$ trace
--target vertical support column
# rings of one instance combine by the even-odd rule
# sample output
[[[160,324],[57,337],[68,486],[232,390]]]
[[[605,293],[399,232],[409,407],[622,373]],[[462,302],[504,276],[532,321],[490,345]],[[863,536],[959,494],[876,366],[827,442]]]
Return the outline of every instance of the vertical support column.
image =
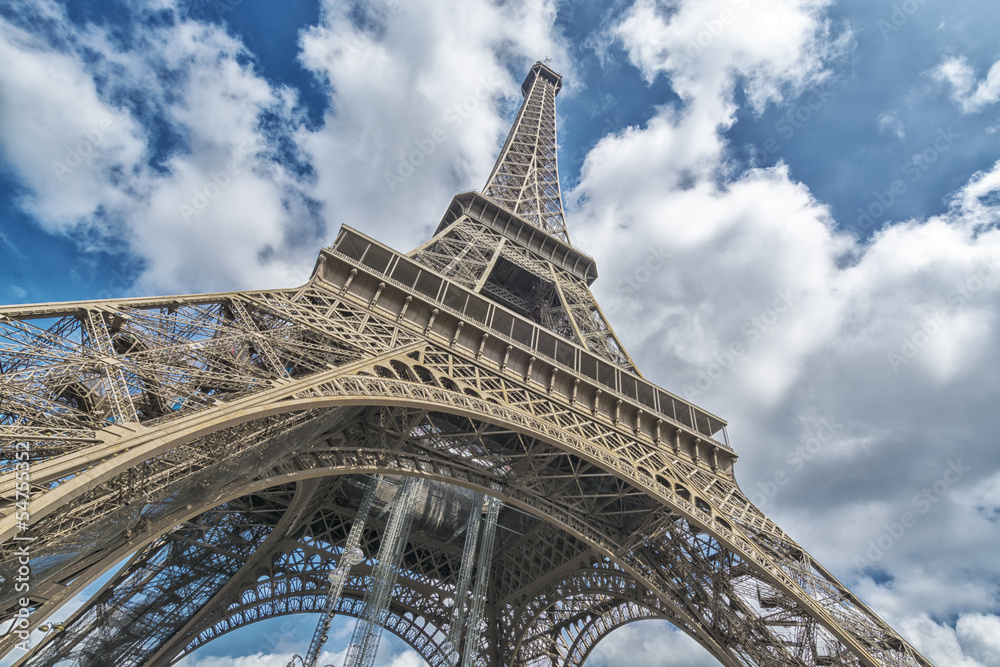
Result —
[[[369,480],[362,500],[353,522],[337,568],[330,576],[331,585],[325,603],[322,617],[315,631],[304,662],[305,667],[315,667],[322,649],[328,638],[328,632],[350,568],[364,558],[359,547],[364,527],[371,509],[376,489],[382,478],[380,475]]]
[[[492,560],[498,516],[502,503],[499,499],[489,496],[484,504],[485,516],[482,529],[482,539],[476,565],[476,578],[471,605],[466,622],[464,645],[461,667],[472,667],[479,656],[479,645],[480,629],[487,593],[488,578],[491,571]]]
[[[116,357],[112,341],[103,312],[87,311],[83,318],[84,327],[87,333],[91,347],[100,355],[102,372],[105,379],[105,386],[108,396],[111,400],[115,421],[119,423],[138,422],[138,415],[124,374]]]
[[[468,596],[472,578],[473,567],[476,561],[476,552],[482,518],[483,494],[475,494],[473,505],[467,525],[466,535],[458,581],[454,597],[454,607],[448,637],[452,650],[447,663],[451,666],[457,665],[460,657],[461,640],[469,604]]]
[[[365,597],[364,608],[356,626],[344,662],[344,667],[371,667],[374,661],[388,609],[392,590],[398,577],[399,566],[407,540],[413,516],[411,509],[412,502],[424,488],[423,479],[407,477],[393,502],[393,506],[380,545],[377,562],[372,572],[373,582]]]

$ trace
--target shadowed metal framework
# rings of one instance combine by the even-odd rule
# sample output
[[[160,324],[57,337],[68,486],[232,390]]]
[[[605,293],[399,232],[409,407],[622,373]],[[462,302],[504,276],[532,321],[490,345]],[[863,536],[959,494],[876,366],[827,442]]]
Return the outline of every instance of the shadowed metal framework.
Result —
[[[721,419],[642,379],[588,290],[597,275],[594,260],[568,244],[559,200],[554,105],[561,77],[539,62],[524,81],[525,101],[485,191],[456,196],[431,240],[405,256],[346,226],[320,254],[309,282],[291,289],[16,306],[0,308],[0,451],[4,452],[0,480],[0,611],[10,620],[27,598],[32,628],[122,560],[128,561],[95,596],[17,665],[169,665],[220,635],[262,619],[324,609],[329,574],[339,560],[367,483],[379,485],[360,542],[367,559],[350,570],[336,612],[359,617],[384,530],[384,510],[409,476],[424,480],[384,624],[435,667],[461,649],[479,666],[582,665],[601,637],[626,623],[651,618],[670,620],[725,665],[930,665],[915,650],[746,499],[732,475],[735,458]],[[452,609],[462,567],[464,531],[482,493],[501,500],[491,560],[476,573],[487,581],[483,612],[464,647],[455,647]],[[20,546],[28,542],[31,554],[31,591],[15,590]],[[18,520],[17,489],[30,495],[30,521]],[[30,451],[30,481],[18,480],[19,451]],[[0,646],[8,652],[19,638],[8,632]]]

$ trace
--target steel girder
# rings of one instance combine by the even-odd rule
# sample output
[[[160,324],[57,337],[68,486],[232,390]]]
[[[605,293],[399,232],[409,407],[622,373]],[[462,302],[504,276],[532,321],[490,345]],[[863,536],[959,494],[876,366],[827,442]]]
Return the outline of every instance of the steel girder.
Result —
[[[89,429],[116,409],[101,390],[93,391],[89,413],[59,393],[65,370],[112,363],[63,338],[60,353],[51,352],[56,335],[40,329],[38,350],[14,349],[7,356],[27,370],[8,373],[4,386],[16,406],[38,406],[31,426],[38,426],[40,410],[59,428],[87,437],[44,450],[35,464],[32,536],[36,551],[58,565],[37,568],[36,623],[52,612],[46,593],[85,573],[96,573],[101,549],[131,549],[155,539],[154,525],[176,525],[233,499],[285,482],[335,474],[367,472],[414,474],[499,495],[506,504],[545,519],[558,529],[520,569],[496,561],[490,616],[501,627],[527,635],[535,626],[514,629],[522,615],[518,605],[495,606],[523,589],[526,603],[540,595],[531,585],[589,549],[607,559],[656,597],[675,623],[707,647],[725,664],[924,664],[916,653],[745,499],[729,472],[701,454],[693,436],[668,445],[618,418],[621,409],[604,414],[573,400],[570,385],[539,385],[527,367],[538,360],[499,354],[436,335],[318,277],[297,291],[226,295],[213,303],[172,301],[172,305],[117,302],[102,306],[128,322],[131,343],[118,354],[135,401],[144,407],[153,393],[178,407],[166,415],[143,414],[144,420]],[[232,299],[252,307],[256,330],[227,312]],[[52,327],[65,333],[74,314],[92,307],[67,303]],[[285,364],[283,377],[260,357],[264,344]],[[218,375],[220,349],[229,380],[225,387],[203,384]],[[10,509],[1,524],[8,538],[18,530]],[[12,439],[22,437],[16,411],[8,411]],[[26,321],[7,317],[8,330],[26,331]],[[231,571],[212,560],[215,574]]]
[[[496,214],[483,207],[470,206],[448,226],[443,222],[435,235],[410,254],[419,262],[452,279],[542,323],[548,329],[635,373],[639,373],[588,288],[597,271],[580,276],[551,261],[553,257],[538,254],[537,244],[550,241],[570,248],[558,177],[555,98],[561,87],[561,77],[543,63],[535,64],[522,86],[524,101],[483,190],[484,198],[517,215],[517,219],[545,232],[538,235],[543,241],[511,233],[510,226],[496,227]],[[567,253],[557,251],[559,258]]]
[[[561,86],[560,76],[543,64],[538,62],[531,70],[521,88],[525,99],[484,189],[484,194],[537,227],[562,240],[569,242],[559,186],[555,113],[555,97]]]
[[[457,283],[481,293],[520,313],[534,318],[550,331],[576,343],[620,367],[636,372],[636,367],[615,334],[590,290],[586,279],[562,268],[506,238],[486,225],[478,214],[470,211],[443,229],[411,254],[414,259]],[[517,270],[523,275],[521,289],[507,275]]]
[[[930,664],[745,498],[732,476],[736,456],[725,437],[725,421],[642,379],[588,290],[597,273],[593,260],[568,244],[558,182],[554,103],[560,76],[538,62],[523,85],[524,103],[483,194],[457,195],[432,239],[406,257],[345,226],[333,247],[322,250],[309,283],[297,289],[0,307],[0,617],[11,619],[27,603],[31,628],[130,553],[129,565],[24,664],[54,664],[67,655],[83,664],[166,664],[215,637],[262,618],[322,608],[327,575],[351,521],[350,480],[357,475],[418,476],[440,490],[455,486],[502,499],[501,538],[490,565],[481,665],[579,664],[611,629],[640,618],[666,618],[726,665],[922,665]],[[447,597],[454,589],[462,549],[439,534],[412,534],[386,625],[436,666],[449,654]],[[25,542],[31,545],[31,587],[26,593],[14,586]],[[359,614],[359,578],[341,602],[341,613]],[[367,535],[369,551],[379,539],[377,521]],[[11,650],[15,635],[0,637],[0,650]]]

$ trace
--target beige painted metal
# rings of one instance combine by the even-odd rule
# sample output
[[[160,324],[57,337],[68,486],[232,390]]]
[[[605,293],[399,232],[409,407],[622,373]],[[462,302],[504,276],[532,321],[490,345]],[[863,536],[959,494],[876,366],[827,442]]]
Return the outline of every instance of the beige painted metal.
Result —
[[[923,665],[930,664],[752,504],[737,486],[724,421],[641,378],[588,291],[594,262],[566,244],[555,168],[554,101],[559,76],[539,62],[525,81],[526,99],[486,191],[492,201],[474,193],[457,197],[433,240],[405,256],[347,227],[320,256],[310,282],[296,289],[5,307],[0,310],[0,451],[6,452],[0,482],[0,611],[9,619],[17,610],[18,536],[31,538],[33,628],[129,553],[131,563],[22,664],[169,665],[210,640],[257,620],[322,608],[327,575],[354,515],[358,475],[418,476],[428,481],[438,510],[463,501],[455,488],[490,494],[503,500],[481,635],[481,665],[581,665],[599,640],[620,625],[647,618],[668,619],[726,665]],[[412,534],[386,625],[435,666],[447,664],[450,606],[462,553],[456,526],[439,517],[435,525]],[[30,523],[19,527],[15,502],[16,443],[31,447]],[[336,613],[360,615],[362,566],[346,587]],[[385,527],[376,520],[364,537],[370,554]]]

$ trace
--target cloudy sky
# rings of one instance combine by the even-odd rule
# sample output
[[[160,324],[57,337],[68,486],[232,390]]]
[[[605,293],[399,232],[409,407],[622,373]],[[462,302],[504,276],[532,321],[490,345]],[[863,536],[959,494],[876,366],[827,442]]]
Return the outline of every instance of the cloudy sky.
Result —
[[[201,0],[31,2],[3,1],[0,13],[0,302],[11,303],[289,286],[304,283],[319,248],[345,223],[405,251],[427,238],[455,192],[481,188],[520,102],[519,84],[531,63],[547,57],[565,79],[559,98],[560,168],[571,238],[597,259],[602,276],[593,287],[621,338],[648,378],[728,419],[741,486],[765,511],[937,665],[959,667],[1000,666],[1000,379],[1000,44],[1000,4],[989,0],[624,0],[613,3],[462,0],[319,1]],[[187,659],[187,667],[278,666],[307,645],[313,618],[299,618],[223,638]],[[591,665],[713,665],[701,649],[662,623],[628,625],[602,642]],[[400,642],[385,640],[379,663],[399,667],[421,664]],[[332,645],[349,635],[349,624],[340,624]]]

